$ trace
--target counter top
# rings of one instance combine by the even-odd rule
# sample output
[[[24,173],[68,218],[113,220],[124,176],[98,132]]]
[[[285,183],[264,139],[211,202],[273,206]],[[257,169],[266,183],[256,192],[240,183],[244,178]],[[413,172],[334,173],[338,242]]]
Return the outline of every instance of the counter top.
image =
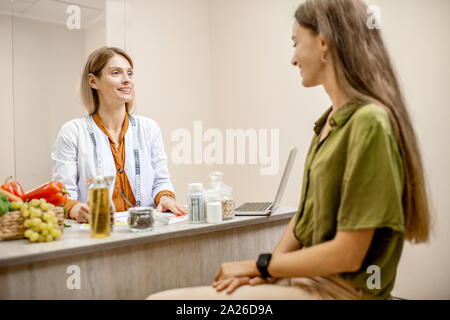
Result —
[[[241,216],[215,224],[204,223],[200,224],[193,224],[187,221],[179,222],[163,226],[154,226],[152,231],[136,233],[130,231],[127,226],[115,226],[114,231],[109,238],[96,239],[90,238],[90,229],[80,228],[81,225],[72,220],[66,222],[72,226],[65,228],[63,236],[60,240],[47,243],[30,243],[27,239],[4,241],[0,241],[0,267],[15,265],[45,260],[108,249],[134,245],[213,232],[276,221],[280,220],[289,219],[296,213],[297,209],[292,207],[281,207],[268,217],[264,216],[248,217]]]

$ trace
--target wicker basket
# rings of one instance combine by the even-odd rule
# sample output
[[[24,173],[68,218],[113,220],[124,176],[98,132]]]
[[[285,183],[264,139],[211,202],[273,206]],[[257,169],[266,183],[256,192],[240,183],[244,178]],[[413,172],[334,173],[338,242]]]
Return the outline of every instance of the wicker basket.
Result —
[[[0,216],[0,240],[6,240],[23,239],[25,230],[24,225],[24,219],[21,211],[12,211]],[[53,211],[58,220],[58,226],[63,234],[64,228],[64,209],[60,207],[56,207],[49,210],[49,211]]]

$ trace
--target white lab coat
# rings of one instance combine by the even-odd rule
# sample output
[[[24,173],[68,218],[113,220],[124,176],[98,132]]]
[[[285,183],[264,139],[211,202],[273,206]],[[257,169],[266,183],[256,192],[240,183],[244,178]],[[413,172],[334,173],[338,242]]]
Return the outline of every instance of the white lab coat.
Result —
[[[89,135],[87,117],[72,119],[63,125],[53,146],[51,155],[52,163],[52,179],[62,182],[66,187],[69,194],[69,198],[81,202],[86,202],[89,197],[88,184],[85,180],[96,175],[96,164],[94,158],[94,146]],[[154,198],[161,190],[168,190],[174,192],[167,166],[167,157],[165,152],[160,128],[154,120],[141,116],[132,115],[136,121],[138,135],[137,146],[139,150],[141,173],[141,206],[154,206]],[[110,189],[110,197],[112,197],[116,174],[116,168],[108,137],[104,134],[94,121],[92,121],[94,134],[96,139],[98,154],[102,164],[104,176],[115,176]],[[133,192],[136,198],[135,169],[135,160],[133,150],[133,128],[131,122],[125,136],[125,170]]]

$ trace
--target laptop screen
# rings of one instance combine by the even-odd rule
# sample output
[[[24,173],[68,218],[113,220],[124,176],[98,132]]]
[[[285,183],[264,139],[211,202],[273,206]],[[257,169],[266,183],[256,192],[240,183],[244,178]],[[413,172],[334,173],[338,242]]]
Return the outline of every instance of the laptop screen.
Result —
[[[276,211],[282,198],[285,189],[288,181],[289,176],[295,160],[297,152],[297,148],[293,147],[294,148],[291,148],[289,156],[285,167],[279,187],[271,210],[272,213]]]

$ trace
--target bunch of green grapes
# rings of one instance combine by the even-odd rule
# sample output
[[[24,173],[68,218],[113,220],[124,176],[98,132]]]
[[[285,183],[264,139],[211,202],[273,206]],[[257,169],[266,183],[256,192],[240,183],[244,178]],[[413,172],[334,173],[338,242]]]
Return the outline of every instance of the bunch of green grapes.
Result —
[[[20,210],[25,219],[24,226],[26,230],[24,234],[26,238],[28,238],[30,242],[49,242],[61,238],[62,234],[58,226],[58,220],[54,213],[50,209],[54,208],[54,205],[46,202],[45,199],[33,199],[27,203],[13,203],[12,205],[14,210]]]

